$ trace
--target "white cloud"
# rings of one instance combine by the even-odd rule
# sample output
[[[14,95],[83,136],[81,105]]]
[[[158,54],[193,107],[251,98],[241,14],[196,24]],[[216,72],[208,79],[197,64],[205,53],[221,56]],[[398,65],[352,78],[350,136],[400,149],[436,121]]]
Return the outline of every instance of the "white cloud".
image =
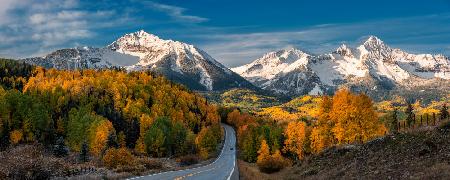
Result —
[[[95,37],[97,28],[116,27],[134,22],[126,16],[120,15],[113,10],[85,10],[78,0],[48,0],[37,3],[32,0],[12,1],[6,0],[8,9],[1,5],[0,12],[0,25],[0,56],[14,58],[19,58],[28,57],[34,55],[42,55],[56,49],[72,47],[80,44],[80,41]]]
[[[9,10],[17,5],[18,1],[16,0],[1,0],[0,11],[0,25],[5,23],[10,21],[7,15]]]
[[[164,12],[174,20],[177,21],[187,23],[199,23],[204,22],[209,20],[209,19],[202,17],[190,15],[186,15],[184,12],[186,11],[186,9],[181,7],[169,5],[153,2],[149,1],[151,2],[144,2],[144,4],[145,4],[151,8],[159,11]]]

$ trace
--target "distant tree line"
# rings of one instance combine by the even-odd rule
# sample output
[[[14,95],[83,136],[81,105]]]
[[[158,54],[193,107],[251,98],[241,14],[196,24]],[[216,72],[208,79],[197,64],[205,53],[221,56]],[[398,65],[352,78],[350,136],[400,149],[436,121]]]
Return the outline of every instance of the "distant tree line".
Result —
[[[226,122],[232,125],[237,129],[238,139],[238,143],[240,150],[240,156],[244,161],[251,162],[256,162],[262,171],[267,172],[274,172],[293,162],[303,159],[306,155],[316,154],[331,146],[356,142],[365,142],[382,135],[386,132],[386,128],[379,119],[374,107],[371,99],[367,96],[363,94],[354,94],[344,88],[336,92],[333,97],[323,96],[319,109],[319,116],[314,120],[301,119],[284,123],[279,123],[236,110],[222,109],[219,111],[223,118],[224,111],[229,113],[226,116]]]

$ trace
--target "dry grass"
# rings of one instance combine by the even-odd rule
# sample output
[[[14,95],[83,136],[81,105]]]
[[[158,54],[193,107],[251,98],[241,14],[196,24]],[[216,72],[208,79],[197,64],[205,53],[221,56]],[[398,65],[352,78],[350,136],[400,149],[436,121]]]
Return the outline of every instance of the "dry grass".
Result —
[[[91,157],[89,162],[81,163],[78,162],[78,153],[71,152],[68,156],[61,158],[54,157],[51,152],[45,149],[42,145],[36,144],[22,144],[24,145],[12,146],[3,151],[0,152],[0,179],[55,179],[123,179],[130,176],[147,174],[160,171],[166,168],[160,160],[146,157],[145,156],[132,159],[133,163],[129,164],[120,163],[112,169],[103,168],[103,163],[99,158]],[[118,157],[114,157],[114,159],[118,159]]]
[[[239,174],[241,180],[256,180],[254,179],[261,180],[278,180],[283,179],[287,172],[289,171],[290,167],[288,167],[278,172],[268,174],[261,172],[255,163],[248,163],[241,160],[238,160]]]
[[[48,179],[53,176],[63,173],[67,167],[63,160],[59,158],[49,157],[47,153],[44,152],[44,147],[37,145],[19,145],[18,147],[12,148],[0,153],[0,179]]]
[[[187,155],[185,156],[179,157],[177,160],[177,162],[179,162],[181,166],[188,166],[196,164],[199,162],[199,157],[196,155]]]
[[[392,135],[377,139],[362,145],[350,145],[338,147],[333,147],[316,156],[310,156],[301,161],[297,162],[298,164],[273,174],[268,174],[260,172],[256,164],[248,163],[238,160],[240,178],[244,180],[275,180],[286,179],[290,180],[305,179],[449,179],[450,175],[450,126],[448,122],[440,125],[440,128],[426,131],[414,131],[403,134]]]

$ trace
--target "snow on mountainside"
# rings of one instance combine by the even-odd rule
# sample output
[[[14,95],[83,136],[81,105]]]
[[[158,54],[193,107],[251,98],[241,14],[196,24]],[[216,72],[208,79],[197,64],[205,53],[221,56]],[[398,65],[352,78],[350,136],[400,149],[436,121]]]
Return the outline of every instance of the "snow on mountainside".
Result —
[[[297,60],[302,58],[305,59],[308,55],[302,51],[292,48],[291,49],[276,51],[278,52],[271,52],[266,54],[262,57],[249,64],[236,68],[232,68],[232,70],[240,75],[249,79],[257,84],[262,83],[269,79],[272,79],[274,76],[282,71]]]
[[[24,59],[27,63],[39,65],[47,68],[66,69],[76,69],[99,68],[106,68],[114,66],[128,66],[138,62],[139,58],[116,52],[110,50],[105,48],[79,47],[75,48],[65,49],[58,50],[47,55],[43,57],[36,57]]]
[[[372,89],[381,88],[390,89],[394,87],[413,87],[416,85],[424,85],[417,82],[429,83],[436,81],[443,81],[446,85],[450,84],[450,62],[449,58],[442,55],[420,54],[421,55],[410,54],[398,49],[391,48],[378,38],[374,36],[370,36],[367,40],[355,49],[342,45],[333,52],[328,54],[316,55],[308,54],[296,49],[283,50],[269,53],[251,63],[231,69],[261,88],[281,94],[290,95],[317,94],[323,92],[329,92],[335,90],[338,86],[352,84],[364,84]]]
[[[48,68],[67,69],[100,68],[105,68],[114,66],[123,67],[129,71],[146,70],[151,70],[162,74],[170,79],[184,84],[193,89],[200,90],[220,90],[238,87],[254,88],[254,86],[244,79],[221,64],[205,52],[192,45],[172,40],[165,40],[141,30],[137,32],[124,35],[106,47],[102,48],[84,48],[62,49],[43,57],[31,58],[25,59],[25,62],[43,66]]]

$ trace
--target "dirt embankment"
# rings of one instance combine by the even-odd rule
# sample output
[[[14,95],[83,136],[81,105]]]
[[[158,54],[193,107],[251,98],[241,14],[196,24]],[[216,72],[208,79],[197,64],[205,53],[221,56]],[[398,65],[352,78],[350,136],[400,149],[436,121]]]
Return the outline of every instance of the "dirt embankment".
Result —
[[[293,166],[273,174],[266,174],[259,172],[255,164],[246,163],[242,161],[239,162],[241,179],[301,179],[450,179],[450,130],[448,129],[437,129],[422,131],[418,131],[386,136],[364,144],[333,147],[316,156],[310,156]]]

